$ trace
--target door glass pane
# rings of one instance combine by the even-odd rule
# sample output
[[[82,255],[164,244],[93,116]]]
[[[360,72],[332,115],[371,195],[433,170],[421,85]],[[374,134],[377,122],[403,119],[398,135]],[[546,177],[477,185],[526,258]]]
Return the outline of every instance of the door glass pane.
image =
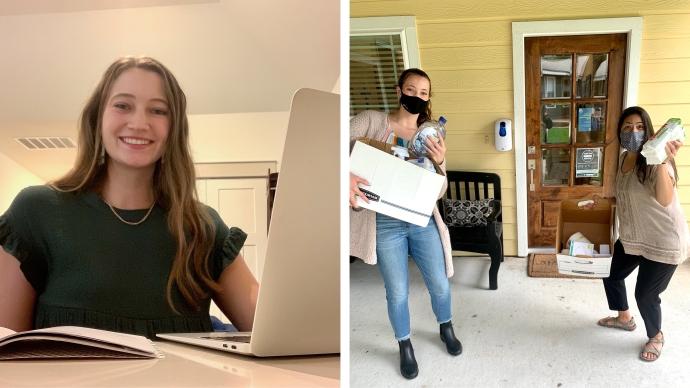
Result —
[[[570,173],[570,149],[566,148],[542,148],[542,186],[561,186],[568,185]]]
[[[572,69],[572,57],[569,55],[543,55],[541,58],[541,98],[569,98],[571,95]]]
[[[568,103],[542,103],[541,132],[541,140],[542,144],[570,144],[571,124],[571,114],[570,109],[571,105]]]
[[[577,117],[576,124],[576,143],[603,143],[605,139],[606,127],[605,119],[606,115],[606,106],[604,102],[598,103],[576,103],[576,110]]]
[[[576,148],[575,163],[575,185],[590,185],[601,186],[603,174],[602,169],[603,151],[603,147],[596,147],[588,148]]]
[[[577,75],[576,96],[579,98],[606,97],[607,93],[608,54],[577,54]]]

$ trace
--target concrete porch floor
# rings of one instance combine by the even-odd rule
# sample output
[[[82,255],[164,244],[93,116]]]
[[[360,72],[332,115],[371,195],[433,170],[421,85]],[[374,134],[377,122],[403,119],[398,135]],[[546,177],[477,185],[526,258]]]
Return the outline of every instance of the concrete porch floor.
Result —
[[[668,288],[662,295],[663,329],[667,341],[661,356],[656,362],[648,363],[639,360],[638,355],[646,340],[644,325],[634,300],[634,289],[637,270],[626,279],[629,305],[639,327],[633,332],[604,328],[596,325],[598,319],[615,313],[608,310],[601,280],[534,278],[527,277],[527,258],[507,257],[499,270],[498,291],[488,291],[489,258],[480,257],[455,257],[455,276],[451,279],[453,319],[456,334],[463,344],[463,354],[457,357],[449,356],[439,338],[438,330],[424,283],[414,263],[410,262],[410,301],[412,340],[420,370],[417,379],[409,381],[400,376],[398,349],[386,313],[385,291],[377,268],[358,261],[350,266],[350,382],[352,387],[387,387],[410,386],[441,387],[667,387],[686,386],[690,380],[690,356],[690,262],[679,266]]]

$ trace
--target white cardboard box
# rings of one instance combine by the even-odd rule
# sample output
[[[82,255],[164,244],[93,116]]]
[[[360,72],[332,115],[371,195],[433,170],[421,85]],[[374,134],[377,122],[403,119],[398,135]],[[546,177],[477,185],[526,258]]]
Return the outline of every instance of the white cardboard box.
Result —
[[[579,200],[570,199],[562,201],[557,226],[555,252],[559,252],[565,247],[569,237],[576,232],[580,232],[597,248],[600,253],[586,256],[580,254],[585,252],[573,252],[575,255],[557,254],[556,258],[559,273],[567,275],[573,275],[596,278],[605,278],[609,276],[612,257],[611,252],[602,254],[602,246],[610,247],[615,235],[615,203],[613,199],[607,198],[601,198],[593,208],[585,208],[578,206]]]
[[[609,278],[612,255],[607,255],[595,254],[594,257],[581,257],[559,254],[557,254],[557,260],[558,272],[562,274],[582,276],[596,278]]]
[[[350,172],[367,180],[370,186],[359,186],[373,195],[368,204],[358,197],[356,205],[420,226],[427,226],[446,177],[437,173],[429,171],[357,140],[350,155]]]

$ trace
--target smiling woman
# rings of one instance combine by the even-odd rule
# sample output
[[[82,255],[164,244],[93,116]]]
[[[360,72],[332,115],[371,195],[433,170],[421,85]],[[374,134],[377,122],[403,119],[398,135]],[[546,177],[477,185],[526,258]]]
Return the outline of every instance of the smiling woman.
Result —
[[[152,336],[164,332],[211,331],[209,308],[211,297],[239,330],[251,331],[258,289],[258,285],[239,253],[247,236],[240,228],[225,226],[218,213],[196,200],[194,168],[189,149],[189,130],[186,113],[186,98],[172,73],[155,59],[126,57],[115,61],[106,71],[84,108],[80,120],[79,151],[74,168],[63,177],[46,186],[35,186],[24,189],[0,218],[0,307],[0,325],[17,330],[65,325],[76,325]]]
[[[153,167],[155,162],[161,158],[168,135],[170,123],[168,103],[162,92],[163,88],[161,77],[156,73],[138,68],[133,68],[124,72],[112,85],[103,114],[102,128],[103,134],[103,143],[110,158],[110,169],[126,167],[138,168]]]

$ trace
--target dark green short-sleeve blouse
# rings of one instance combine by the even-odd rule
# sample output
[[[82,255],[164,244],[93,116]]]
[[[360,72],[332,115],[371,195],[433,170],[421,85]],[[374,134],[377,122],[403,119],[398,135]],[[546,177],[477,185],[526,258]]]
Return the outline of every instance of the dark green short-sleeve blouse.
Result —
[[[20,268],[37,293],[35,316],[35,328],[65,325],[75,325],[145,335],[152,339],[155,333],[178,332],[211,331],[209,312],[210,298],[201,301],[201,309],[196,311],[186,305],[180,293],[174,289],[173,299],[180,314],[175,314],[166,301],[166,286],[176,248],[175,242],[167,227],[166,211],[156,205],[145,222],[135,226],[122,223],[96,193],[77,194],[58,192],[46,186],[33,186],[25,189],[17,196],[8,210],[0,218],[0,245],[20,261]],[[236,258],[247,236],[237,227],[228,228],[214,209],[207,208],[216,226],[214,247],[209,263],[210,272],[216,280],[225,267]],[[147,210],[114,210],[127,221],[138,221],[145,215]]]

